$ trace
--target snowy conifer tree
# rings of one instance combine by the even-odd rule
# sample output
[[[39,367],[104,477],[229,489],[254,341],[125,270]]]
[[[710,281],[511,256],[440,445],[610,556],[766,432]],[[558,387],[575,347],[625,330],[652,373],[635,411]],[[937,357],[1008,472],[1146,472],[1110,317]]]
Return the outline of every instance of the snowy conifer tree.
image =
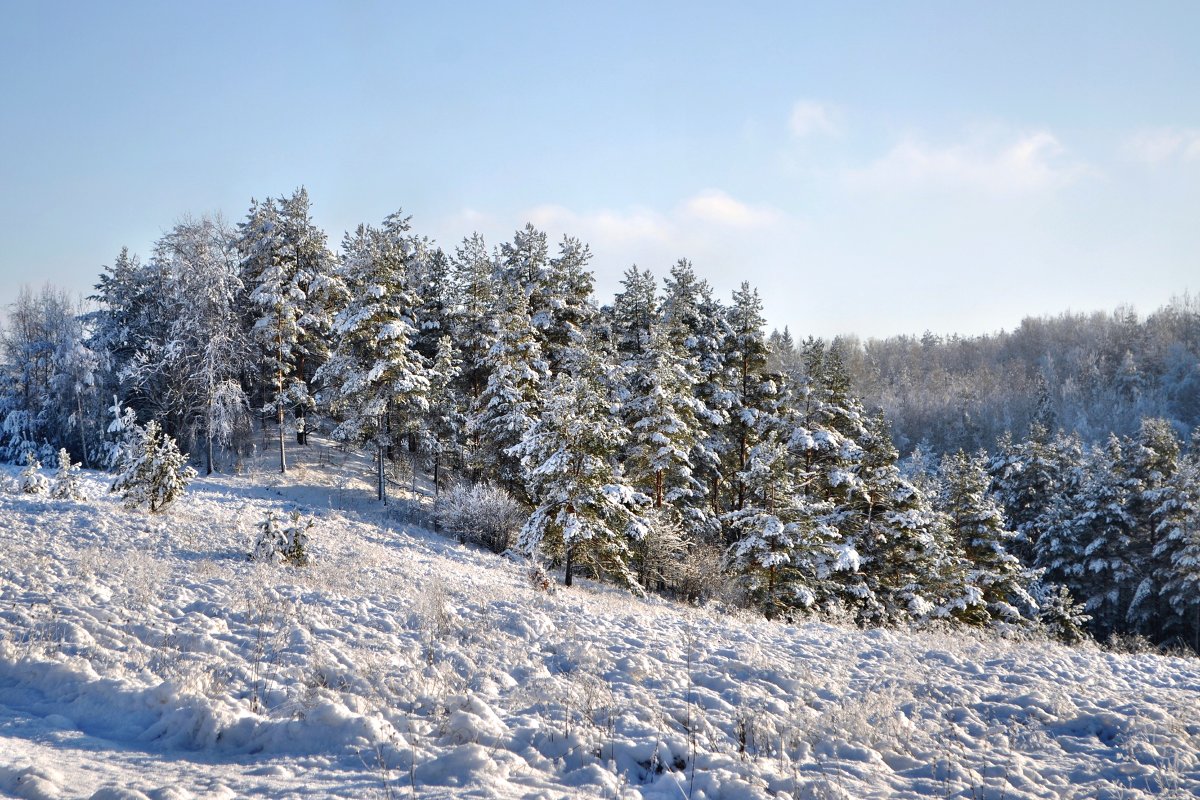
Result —
[[[1200,652],[1200,462],[1195,454],[1181,460],[1168,482],[1151,496],[1159,502],[1153,511],[1155,543],[1153,555],[1156,571],[1155,577],[1161,598],[1170,610],[1170,617],[1159,621],[1163,634],[1181,636],[1196,652]]]
[[[971,456],[960,451],[942,458],[940,470],[942,489],[939,505],[952,538],[970,561],[968,585],[979,590],[988,618],[1013,623],[1025,621],[1037,612],[1037,605],[1029,590],[1037,575],[1024,567],[1006,548],[1016,535],[1007,528],[1002,512],[988,490],[985,455]],[[963,608],[965,621],[985,621],[976,618],[969,608]]]
[[[146,505],[151,513],[161,511],[181,496],[189,482],[196,477],[196,471],[186,464],[186,456],[180,452],[174,439],[162,431],[157,421],[151,420],[145,427],[135,429],[132,446],[119,473],[108,490],[121,496],[127,507],[131,509]]]
[[[25,457],[26,466],[19,475],[18,484],[21,493],[39,495],[48,494],[50,490],[49,481],[41,471],[41,464],[32,451],[27,451]]]
[[[414,348],[417,332],[413,315],[418,302],[407,284],[406,262],[411,257],[413,244],[407,234],[408,220],[397,213],[388,217],[381,231],[364,225],[344,238],[341,276],[350,302],[335,318],[336,348],[316,376],[326,386],[320,398],[341,420],[332,434],[341,441],[373,443],[377,454],[377,497],[386,504],[385,450],[394,441],[388,424],[390,411],[400,414],[405,431],[416,430],[420,416],[428,407],[429,376],[420,354]]]
[[[79,475],[80,465],[72,462],[70,455],[66,449],[62,447],[59,451],[57,469],[50,490],[51,496],[60,499],[81,500],[85,499]]]
[[[1120,441],[1113,435],[1105,447],[1094,449],[1087,483],[1083,489],[1084,509],[1076,521],[1079,539],[1083,547],[1085,582],[1084,593],[1086,609],[1093,615],[1093,625],[1101,638],[1124,629],[1127,612],[1139,579],[1140,567],[1130,560],[1137,523],[1129,511],[1129,482],[1125,472],[1125,461]]]
[[[520,533],[520,547],[532,555],[542,551],[565,566],[565,585],[571,585],[575,565],[586,566],[593,574],[606,575],[637,592],[637,576],[630,567],[630,544],[649,534],[642,512],[651,499],[627,485],[616,462],[626,434],[613,412],[610,401],[600,392],[600,365],[591,359],[575,367],[578,374],[563,373],[552,382],[543,413],[512,452],[520,457],[535,510]]]
[[[524,490],[524,479],[519,457],[512,448],[521,442],[537,421],[549,382],[549,371],[528,314],[523,296],[516,287],[509,286],[500,301],[499,315],[493,320],[493,343],[486,360],[488,380],[469,421],[469,429],[478,441],[475,457],[476,467],[509,488]]]
[[[330,326],[329,312],[322,300],[334,261],[326,246],[324,233],[310,223],[308,194],[301,187],[290,198],[270,199],[261,204],[253,202],[246,221],[239,225],[238,247],[242,255],[241,274],[252,308],[252,335],[263,353],[265,370],[272,384],[262,409],[275,415],[278,428],[281,471],[287,471],[284,426],[288,408],[302,412],[313,404],[308,378],[323,358],[323,345]]]

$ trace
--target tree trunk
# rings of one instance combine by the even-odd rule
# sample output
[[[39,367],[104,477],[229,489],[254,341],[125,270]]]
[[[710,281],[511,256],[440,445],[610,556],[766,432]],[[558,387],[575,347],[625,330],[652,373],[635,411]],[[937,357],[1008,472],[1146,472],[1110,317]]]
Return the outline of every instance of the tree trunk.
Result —
[[[661,509],[663,504],[663,470],[656,470],[655,477],[656,484],[655,487],[655,508]]]
[[[206,431],[206,475],[211,475],[213,472],[213,439],[210,431]]]
[[[386,474],[385,467],[385,448],[382,439],[377,446],[377,483],[377,493],[379,501],[385,506],[387,505]],[[383,414],[381,416],[379,422],[381,430],[384,422]]]
[[[80,433],[81,453],[84,467],[90,469],[90,462],[86,445],[86,441],[82,400],[81,394],[76,392],[77,406],[77,417]]]
[[[564,585],[568,587],[572,586],[572,563],[573,549],[570,543],[566,543],[566,549],[565,568]]]
[[[278,434],[278,438],[280,458],[280,467],[281,473],[286,473],[287,468],[285,446],[285,436],[284,432],[285,424],[285,416],[283,407],[281,402],[280,402],[277,414]]]
[[[277,392],[276,397],[279,447],[280,455],[280,467],[281,473],[286,473],[287,468],[284,435],[284,426],[285,416],[283,404],[283,393],[284,381],[282,319],[278,314],[277,330],[277,354],[278,360],[277,365],[276,384]]]

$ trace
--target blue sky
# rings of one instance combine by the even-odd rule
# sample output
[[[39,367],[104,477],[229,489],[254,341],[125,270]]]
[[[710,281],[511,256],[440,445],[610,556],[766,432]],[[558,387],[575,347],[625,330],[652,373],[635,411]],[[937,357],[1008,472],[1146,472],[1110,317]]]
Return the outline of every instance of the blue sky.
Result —
[[[333,245],[357,222],[376,222],[399,207],[414,215],[414,226],[448,248],[475,229],[496,245],[529,219],[557,237],[569,232],[591,243],[601,299],[608,299],[624,269],[634,262],[661,275],[683,255],[725,295],[744,278],[761,288],[771,323],[804,335],[977,332],[1014,327],[1024,315],[1110,308],[1123,301],[1148,312],[1184,290],[1200,290],[1200,10],[1196,3],[721,3],[69,3],[0,1],[0,305],[10,303],[20,284],[47,281],[85,292],[124,243],[144,255],[156,237],[183,215],[220,211],[233,222],[243,217],[252,196],[281,195],[304,183]]]

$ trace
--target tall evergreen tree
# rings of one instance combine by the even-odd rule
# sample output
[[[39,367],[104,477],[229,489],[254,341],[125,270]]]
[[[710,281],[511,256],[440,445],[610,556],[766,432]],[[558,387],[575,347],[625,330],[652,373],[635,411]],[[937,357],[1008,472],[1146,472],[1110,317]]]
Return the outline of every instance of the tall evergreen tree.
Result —
[[[405,431],[415,429],[428,406],[429,377],[421,356],[415,351],[417,298],[408,285],[408,259],[412,257],[413,245],[407,219],[398,213],[389,216],[380,230],[363,225],[344,238],[341,277],[347,288],[350,304],[337,315],[334,327],[337,337],[336,349],[320,370],[319,377],[326,387],[320,398],[341,421],[334,431],[334,437],[350,442],[371,442],[377,450],[377,495],[381,502],[387,503],[385,465],[386,450],[394,442],[389,423],[390,412],[399,413]]]
[[[571,585],[574,567],[582,564],[595,574],[605,575],[638,592],[637,576],[631,568],[631,544],[650,533],[642,512],[651,499],[627,485],[618,466],[619,449],[627,435],[602,389],[602,365],[592,356],[577,364],[574,373],[562,373],[552,382],[543,414],[511,451],[521,457],[529,494],[536,508],[521,532],[520,545],[529,553],[544,552],[565,565],[565,585]]]
[[[981,622],[993,619],[1016,623],[1030,619],[1037,610],[1037,604],[1029,592],[1036,575],[1024,567],[1006,548],[1016,535],[1007,528],[1001,509],[989,492],[985,455],[973,456],[960,452],[943,457],[940,468],[942,491],[939,503],[952,539],[970,561],[969,585],[981,592],[982,616],[976,617],[972,609],[964,609],[967,621]]]
[[[528,313],[524,295],[518,287],[509,285],[500,300],[491,335],[494,342],[485,361],[488,381],[473,410],[467,427],[479,444],[474,454],[475,468],[494,478],[513,490],[525,490],[519,458],[512,449],[522,441],[538,419],[549,383],[549,369]]]

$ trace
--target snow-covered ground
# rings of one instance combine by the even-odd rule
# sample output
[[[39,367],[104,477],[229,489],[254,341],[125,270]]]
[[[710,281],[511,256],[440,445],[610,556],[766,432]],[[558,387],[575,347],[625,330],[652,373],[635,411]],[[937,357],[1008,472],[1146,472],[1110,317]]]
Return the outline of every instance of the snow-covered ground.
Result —
[[[1067,798],[1194,797],[1200,795],[1200,661],[1106,652],[948,632],[861,631],[818,622],[789,626],[630,596],[589,583],[548,595],[530,588],[523,566],[385,517],[371,501],[368,462],[318,463],[302,459],[284,478],[263,467],[248,475],[198,480],[183,501],[159,517],[125,510],[104,492],[104,475],[88,475],[89,502],[0,493],[0,792],[22,797],[363,797],[868,798],[872,797]],[[245,557],[255,524],[269,511],[295,508],[317,516],[311,568],[252,565]]]

